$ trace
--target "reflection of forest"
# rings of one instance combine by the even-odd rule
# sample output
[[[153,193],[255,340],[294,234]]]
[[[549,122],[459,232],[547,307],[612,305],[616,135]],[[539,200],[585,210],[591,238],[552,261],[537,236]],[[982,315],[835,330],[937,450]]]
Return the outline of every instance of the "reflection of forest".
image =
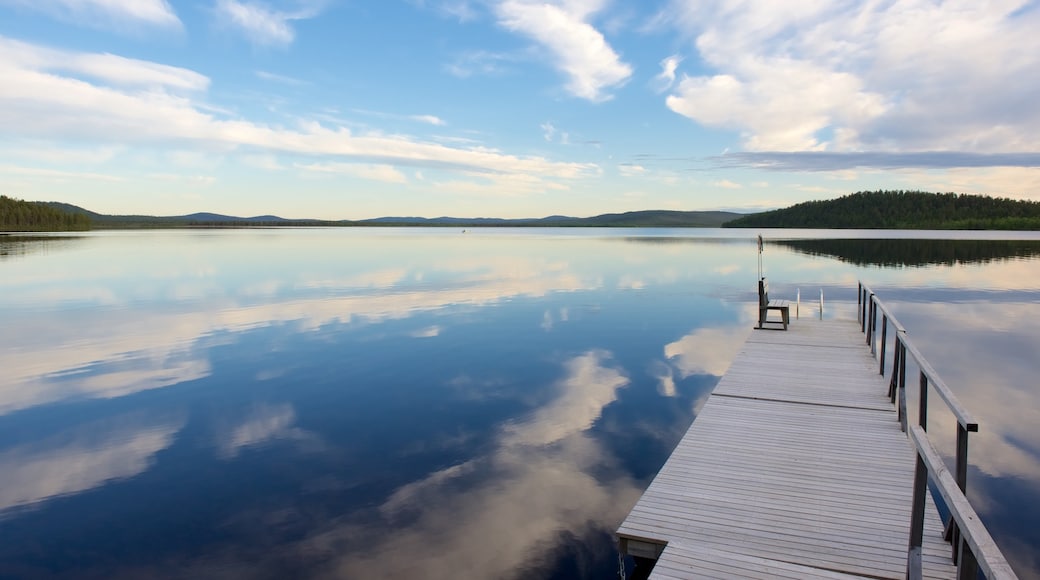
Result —
[[[666,245],[697,244],[724,244],[753,246],[755,242],[753,237],[686,237],[680,236],[676,237],[668,236],[626,236],[617,238],[605,238],[608,240],[618,240],[631,243]]]
[[[22,257],[32,253],[55,251],[65,249],[76,240],[83,239],[79,236],[53,236],[31,235],[0,235],[0,259],[6,259],[14,257]]]
[[[858,265],[873,265],[891,267],[907,266],[916,267],[936,264],[951,265],[958,264],[985,263],[993,261],[1040,256],[1040,240],[944,240],[922,239],[815,239],[811,240],[777,240],[769,243],[790,248],[808,255],[834,257],[842,261]]]

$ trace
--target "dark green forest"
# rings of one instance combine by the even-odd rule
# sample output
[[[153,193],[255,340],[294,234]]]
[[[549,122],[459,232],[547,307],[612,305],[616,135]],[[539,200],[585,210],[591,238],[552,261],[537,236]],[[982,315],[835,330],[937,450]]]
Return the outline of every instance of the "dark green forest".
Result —
[[[19,232],[66,231],[79,231],[91,229],[91,219],[88,215],[63,211],[45,203],[24,201],[0,195],[0,231]]]
[[[832,200],[805,202],[783,209],[748,215],[726,223],[723,227],[863,229],[967,229],[990,230],[1040,230],[1040,202],[1016,200],[975,195],[898,190],[890,191],[858,192]]]

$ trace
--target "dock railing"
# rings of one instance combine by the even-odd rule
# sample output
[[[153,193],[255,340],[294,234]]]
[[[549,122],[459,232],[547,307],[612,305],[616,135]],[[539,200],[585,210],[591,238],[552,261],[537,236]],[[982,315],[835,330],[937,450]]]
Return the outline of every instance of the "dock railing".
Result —
[[[933,481],[951,514],[946,527],[946,539],[951,542],[953,560],[957,563],[959,580],[975,579],[980,568],[988,580],[1003,578],[1017,578],[965,496],[968,464],[968,433],[978,431],[978,424],[974,417],[966,410],[909,338],[907,332],[884,303],[864,283],[859,282],[857,315],[868,345],[879,362],[879,373],[884,377],[890,331],[894,336],[888,395],[893,404],[898,401],[898,414],[901,426],[913,443],[917,458],[914,485],[911,531],[908,550],[907,578],[921,578],[921,550],[928,478]],[[951,475],[927,433],[929,388],[935,391],[957,419],[955,477]],[[908,425],[906,393],[906,361],[911,356],[919,369],[919,400],[917,425]],[[881,320],[880,337],[878,333],[878,316]]]

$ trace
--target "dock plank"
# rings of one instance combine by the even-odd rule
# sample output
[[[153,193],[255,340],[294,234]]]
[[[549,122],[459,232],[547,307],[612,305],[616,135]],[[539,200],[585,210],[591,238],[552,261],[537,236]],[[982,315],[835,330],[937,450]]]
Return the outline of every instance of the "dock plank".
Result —
[[[915,456],[887,396],[887,385],[855,321],[793,321],[788,332],[753,331],[685,435],[617,532],[619,538],[664,546],[650,578],[901,578],[905,575]],[[928,498],[924,559],[926,578],[953,578],[955,574],[935,504]]]

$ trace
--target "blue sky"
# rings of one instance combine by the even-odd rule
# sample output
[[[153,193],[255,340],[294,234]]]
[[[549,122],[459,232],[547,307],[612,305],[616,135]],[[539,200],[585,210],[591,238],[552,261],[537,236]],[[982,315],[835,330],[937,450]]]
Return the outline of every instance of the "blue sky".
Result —
[[[998,1],[674,0],[628,2],[601,0],[192,0],[0,0],[0,193],[27,200],[64,200],[103,213],[182,214],[192,212],[354,219],[391,215],[535,217],[649,209],[756,211],[868,189],[925,189],[1040,200],[1040,2]]]

